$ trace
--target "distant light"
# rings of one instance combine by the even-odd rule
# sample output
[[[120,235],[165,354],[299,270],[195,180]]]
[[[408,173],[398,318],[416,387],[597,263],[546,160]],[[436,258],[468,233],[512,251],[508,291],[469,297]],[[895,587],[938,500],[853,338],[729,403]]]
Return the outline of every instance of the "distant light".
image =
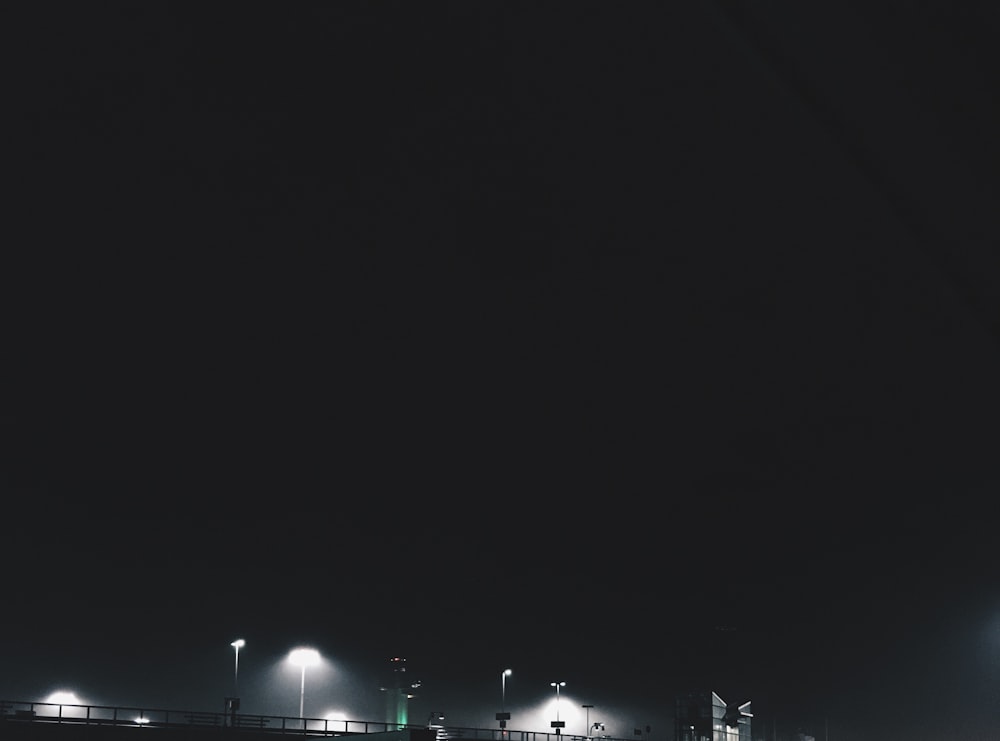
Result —
[[[238,649],[243,647],[247,644],[244,639],[237,639],[231,643],[231,646]]]
[[[338,711],[332,711],[327,713],[324,717],[325,720],[330,721],[338,721],[345,722],[349,720],[347,716],[344,712]]]
[[[319,664],[321,660],[319,652],[317,650],[309,648],[299,648],[292,651],[289,655],[289,660],[295,665],[303,668]]]
[[[141,716],[134,718],[134,722],[138,724],[146,724],[150,722],[151,721],[147,718]]]
[[[83,704],[72,691],[55,691],[49,695],[44,702],[59,704]]]

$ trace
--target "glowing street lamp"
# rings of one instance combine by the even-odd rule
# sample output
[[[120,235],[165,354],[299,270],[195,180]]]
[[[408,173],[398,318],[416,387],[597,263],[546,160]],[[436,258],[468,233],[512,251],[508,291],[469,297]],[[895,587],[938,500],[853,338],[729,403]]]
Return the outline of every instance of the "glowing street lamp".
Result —
[[[495,717],[499,724],[501,731],[501,736],[506,738],[506,732],[505,730],[507,722],[510,718],[510,713],[504,711],[505,701],[505,685],[506,677],[512,675],[512,670],[508,668],[501,672],[501,711],[496,713]]]
[[[560,696],[560,688],[566,685],[565,681],[560,682],[551,682],[549,685],[556,688],[556,721],[552,722],[552,727],[554,727],[557,735],[559,735],[564,724],[559,720]]]
[[[315,649],[307,648],[301,648],[293,650],[288,657],[292,664],[301,667],[301,679],[300,700],[299,717],[304,719],[304,694],[305,672],[307,667],[317,665],[320,661],[320,655]]]
[[[234,696],[238,696],[238,660],[240,647],[241,648],[245,646],[245,639],[237,639],[230,644],[235,650],[234,684]]]

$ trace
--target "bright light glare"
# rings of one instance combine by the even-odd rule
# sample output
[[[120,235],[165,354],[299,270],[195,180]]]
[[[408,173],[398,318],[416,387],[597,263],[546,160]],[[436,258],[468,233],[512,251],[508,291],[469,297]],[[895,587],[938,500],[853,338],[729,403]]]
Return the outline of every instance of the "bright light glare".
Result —
[[[544,703],[544,712],[547,719],[560,719],[566,722],[568,727],[578,724],[582,727],[584,723],[584,711],[576,706],[575,700],[570,696],[563,694],[559,700],[553,697]]]
[[[141,716],[134,718],[134,722],[138,724],[146,724],[150,722],[149,719],[142,716]]]
[[[303,668],[316,665],[320,663],[320,655],[315,649],[307,648],[299,648],[292,651],[289,655],[289,661],[295,665]]]
[[[324,719],[328,721],[345,721],[349,720],[348,716],[344,712],[340,711],[331,711],[324,715]]]
[[[44,702],[56,704],[72,704],[77,705],[82,704],[73,691],[60,691],[52,692],[46,699]]]
[[[237,639],[230,644],[236,649],[244,647],[246,643],[244,639]]]

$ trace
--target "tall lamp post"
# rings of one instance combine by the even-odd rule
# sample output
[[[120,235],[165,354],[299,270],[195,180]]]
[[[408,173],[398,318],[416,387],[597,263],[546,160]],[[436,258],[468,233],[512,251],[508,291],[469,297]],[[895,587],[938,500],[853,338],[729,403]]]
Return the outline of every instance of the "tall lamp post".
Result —
[[[586,736],[590,737],[591,733],[591,728],[589,720],[589,710],[595,706],[591,704],[585,704],[581,706],[586,710]]]
[[[230,644],[235,650],[234,682],[234,697],[238,696],[238,672],[239,650],[245,646],[245,639],[237,639]]]
[[[318,664],[320,660],[319,654],[315,649],[307,648],[300,648],[292,651],[289,656],[290,661],[295,665],[301,667],[301,679],[300,698],[299,717],[304,719],[304,688],[306,667]]]
[[[505,685],[506,677],[512,675],[512,670],[508,668],[501,672],[501,711],[495,716],[501,730],[501,736],[506,736],[506,731],[505,731],[507,720],[510,720],[510,714],[505,711]]]
[[[559,715],[560,703],[560,688],[566,685],[565,681],[560,682],[551,682],[549,685],[556,688],[556,720],[552,723],[552,727],[555,728],[556,734],[559,735],[564,724],[564,723],[560,721]]]

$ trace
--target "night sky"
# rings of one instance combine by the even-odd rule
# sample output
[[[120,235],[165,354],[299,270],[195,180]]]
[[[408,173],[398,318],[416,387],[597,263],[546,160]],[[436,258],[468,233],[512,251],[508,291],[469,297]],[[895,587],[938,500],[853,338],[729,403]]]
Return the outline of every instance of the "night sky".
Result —
[[[296,715],[298,682],[280,663],[293,646],[315,645],[331,664],[307,686],[306,710],[382,718],[379,678],[389,656],[405,656],[422,686],[410,709],[414,723],[439,710],[456,724],[493,727],[505,667],[512,729],[547,731],[549,719],[527,721],[563,680],[566,714],[586,703],[616,737],[650,724],[652,741],[672,741],[673,696],[701,688],[754,706],[754,737],[788,741],[796,731],[836,740],[995,738],[1000,717],[1000,581],[995,532],[1000,473],[1000,189],[998,13],[989,3],[846,3],[807,12],[800,3],[566,3],[28,4],[6,12],[13,59],[7,91],[9,139],[4,342],[7,397],[2,416],[0,700],[38,700],[63,687],[94,703],[216,710],[233,687],[233,639],[246,638],[239,673],[244,711]]]

